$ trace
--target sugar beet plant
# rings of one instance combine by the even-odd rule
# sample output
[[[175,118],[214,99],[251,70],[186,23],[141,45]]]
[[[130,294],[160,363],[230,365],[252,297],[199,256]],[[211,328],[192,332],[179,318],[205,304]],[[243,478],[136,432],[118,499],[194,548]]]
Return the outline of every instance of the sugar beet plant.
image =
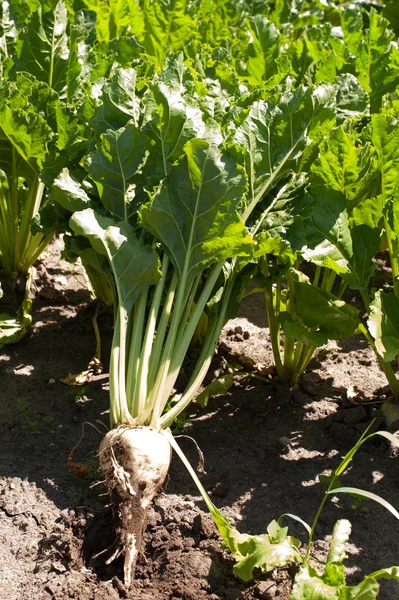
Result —
[[[382,107],[384,94],[395,91],[399,82],[397,63],[398,49],[388,21],[373,9],[367,13],[354,6],[342,8],[334,18],[340,20],[340,36],[336,37],[327,24],[319,28],[305,28],[302,37],[288,46],[288,55],[295,47],[308,53],[303,65],[308,65],[307,77],[342,85],[337,94],[337,122],[342,124],[320,141],[319,151],[301,157],[297,178],[289,183],[285,182],[262,201],[261,207],[268,213],[261,226],[265,242],[265,254],[258,259],[258,265],[247,268],[248,280],[252,279],[255,286],[246,290],[242,287],[244,295],[260,289],[264,292],[271,341],[277,374],[282,382],[294,385],[317,349],[332,339],[339,340],[357,333],[364,333],[375,351],[393,392],[397,395],[399,388],[390,361],[397,356],[396,305],[397,289],[397,262],[395,208],[397,201],[397,142],[396,137],[397,101],[386,96]],[[376,293],[373,282],[378,252],[387,248],[393,276],[391,283]],[[367,330],[357,310],[343,301],[343,294],[348,286],[359,291],[369,318]]]
[[[104,88],[103,101],[93,122],[93,150],[83,161],[87,174],[64,171],[55,183],[52,197],[71,209],[70,227],[77,239],[86,239],[100,257],[106,257],[105,275],[109,275],[115,292],[115,325],[110,368],[110,399],[111,429],[100,446],[101,465],[111,495],[119,541],[107,561],[125,553],[125,581],[130,583],[141,542],[147,507],[166,475],[169,465],[171,436],[169,427],[195,396],[209,367],[219,335],[234,296],[238,271],[260,251],[252,229],[245,225],[257,204],[283,178],[289,177],[303,151],[309,147],[312,128],[320,112],[332,110],[333,96],[329,88],[321,87],[278,91],[266,100],[257,99],[252,112],[237,103],[225,129],[218,126],[201,107],[205,94],[197,95],[196,79],[179,56],[169,56],[167,68],[151,82],[138,78],[134,69],[120,69]],[[202,313],[208,307],[209,321],[201,353],[186,387],[178,394],[175,389],[184,358]],[[259,160],[258,138],[266,155]],[[203,92],[206,84],[201,82],[199,89]]]
[[[84,69],[84,54],[82,47],[86,34],[85,29],[69,21],[66,7],[62,2],[50,1],[37,4],[4,1],[1,8],[0,67],[1,76],[0,95],[0,264],[3,289],[15,286],[16,281],[21,280],[22,288],[33,264],[48,244],[54,229],[44,232],[31,230],[31,221],[47,201],[46,188],[63,165],[68,165],[81,155],[80,149],[85,139],[85,124],[92,111],[88,71]],[[0,343],[15,342],[23,335],[29,322],[29,302],[24,301],[17,319],[3,314],[0,321]]]

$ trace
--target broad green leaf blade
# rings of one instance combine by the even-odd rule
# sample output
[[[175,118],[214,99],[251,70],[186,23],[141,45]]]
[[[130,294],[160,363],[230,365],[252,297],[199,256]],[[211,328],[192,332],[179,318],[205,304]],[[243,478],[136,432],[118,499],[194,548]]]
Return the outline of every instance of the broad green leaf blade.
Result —
[[[283,326],[284,335],[288,338],[294,339],[299,342],[307,346],[321,347],[327,344],[330,338],[328,333],[321,331],[312,331],[308,328],[296,322],[288,313],[284,311],[280,313],[278,321]]]
[[[348,264],[334,245],[327,240],[325,240],[312,249],[306,248],[302,253],[303,258],[308,261],[313,263],[318,266],[330,269],[341,276],[349,274]]]
[[[349,118],[360,118],[369,114],[369,104],[370,106],[369,96],[361,85],[356,77],[350,73],[345,73],[338,76],[335,80],[334,85],[337,91],[337,119],[341,122]]]
[[[382,213],[370,206],[367,196],[375,184],[377,172],[373,153],[366,144],[363,148],[357,144],[356,136],[339,128],[333,132],[330,140],[325,140],[320,146],[320,155],[311,167],[311,193],[315,200],[312,214],[306,220],[308,246],[312,248],[326,241],[337,250],[342,260],[346,261],[353,275],[351,286],[355,288],[365,288],[374,270],[373,259],[380,245],[381,233],[380,221]]]
[[[134,184],[139,177],[148,157],[152,144],[151,140],[131,122],[124,127],[116,131],[109,130],[101,135],[101,139],[96,151],[90,155],[89,171],[98,188],[101,199],[105,207],[114,215],[126,221],[133,209],[129,205],[133,202],[135,195]]]
[[[136,70],[132,68],[125,69],[119,68],[105,84],[102,89],[101,99],[102,103],[98,109],[92,123],[96,136],[106,132],[107,129],[117,130],[125,126],[131,119],[137,126],[140,114],[141,102],[137,94],[136,86],[138,74]]]
[[[17,62],[18,70],[26,71],[33,75],[39,80],[45,82],[59,93],[64,93],[66,86],[66,74],[69,52],[67,38],[67,10],[63,0],[46,0],[39,3],[26,30],[21,35],[22,45]]]
[[[76,179],[71,176],[67,168],[65,168],[54,181],[54,183],[49,192],[49,200],[58,204],[68,211],[73,212],[81,210],[90,207],[90,198]]]
[[[162,65],[167,50],[174,52],[182,50],[187,43],[197,35],[197,28],[195,20],[190,15],[188,9],[188,0],[169,0],[169,2],[145,0],[143,5],[144,23],[144,34],[143,45],[147,54],[158,66]]]
[[[267,20],[263,15],[257,15],[248,21],[249,34],[248,55],[246,64],[250,83],[259,84],[265,84],[271,77],[277,73],[278,65],[276,61],[280,53],[280,38],[279,33],[275,25]]]
[[[313,212],[314,199],[309,196],[306,191],[307,178],[305,172],[297,175],[293,175],[291,179],[281,187],[268,204],[264,212],[261,216],[261,227],[262,231],[266,231],[272,237],[281,237],[288,243],[293,251],[303,250],[307,243],[306,236],[306,220]]]
[[[346,337],[351,337],[357,328],[359,323],[359,318],[357,309],[341,300],[338,300],[334,295],[323,291],[309,284],[295,281],[295,306],[296,312],[306,326],[312,328],[317,327],[321,332],[325,332],[332,339],[338,339],[343,336]]]
[[[397,71],[392,64],[392,59],[395,49],[393,44],[394,34],[389,28],[389,22],[372,7],[369,13],[369,28],[364,31],[363,16],[360,8],[352,4],[343,10],[341,14],[341,23],[344,35],[344,41],[350,51],[359,81],[365,90],[370,93],[371,111],[376,112],[381,106],[382,99],[385,94],[395,90],[397,83]]]
[[[340,487],[330,491],[331,494],[340,493],[344,493],[356,495],[370,499],[380,504],[390,512],[394,516],[399,520],[399,512],[388,502],[386,500],[375,494],[361,489],[349,487]]]
[[[253,244],[236,212],[242,200],[246,187],[245,177],[228,154],[220,152],[218,148],[196,138],[186,144],[185,155],[179,163],[171,169],[170,175],[163,183],[151,201],[140,209],[141,224],[163,243],[180,275],[185,274],[189,281],[200,271],[210,264],[230,257],[249,253]]]
[[[157,168],[164,177],[169,171],[171,164],[181,157],[186,142],[196,137],[203,138],[207,136],[209,130],[205,125],[202,112],[193,96],[192,89],[187,88],[186,84],[191,83],[188,70],[183,61],[183,54],[169,55],[166,69],[160,75],[157,81],[151,85],[151,96],[146,97],[146,110],[144,132],[153,139],[156,145],[156,151],[153,161],[159,163]]]
[[[125,309],[127,313],[131,311],[139,295],[151,286],[156,284],[160,277],[158,254],[141,240],[137,238],[133,228],[124,222],[117,223],[110,219],[97,214],[89,208],[73,215],[70,221],[70,225],[75,234],[87,237],[96,251],[100,254],[106,255],[113,273],[118,297],[119,305]]]
[[[376,167],[373,162],[373,152],[368,145],[362,146],[358,143],[355,134],[345,131],[343,127],[337,127],[331,134],[328,140],[324,140],[320,145],[319,157],[312,166],[312,192],[321,191],[326,188],[344,194],[347,201],[353,201],[370,188],[370,182],[375,176]]]
[[[7,139],[21,157],[37,176],[43,165],[48,153],[48,142],[52,139],[53,132],[42,117],[32,111],[27,111],[20,109],[11,109],[5,105],[0,111],[0,137]]]
[[[134,0],[85,0],[85,6],[96,13],[96,21],[95,26],[98,40],[107,44],[112,40],[122,36],[129,32],[130,35],[139,36],[143,33],[144,23],[143,12],[138,1]]]
[[[388,362],[394,359],[399,352],[399,299],[392,293],[387,293],[380,290],[376,292],[374,299],[370,305],[368,323],[368,328],[375,341],[376,348],[383,360]]]
[[[348,541],[350,536],[351,530],[351,524],[349,520],[343,519],[337,521],[334,527],[332,538],[327,558],[327,563],[342,563],[346,557],[345,550],[345,545]]]
[[[370,126],[366,131],[366,138],[371,139],[376,151],[377,160],[376,160],[379,170],[379,195],[377,201],[382,208],[384,217],[384,226],[386,235],[388,239],[388,244],[392,246],[394,256],[390,256],[392,261],[398,253],[399,249],[398,222],[399,186],[399,144],[397,136],[398,120],[390,115],[379,114],[374,115]]]
[[[295,169],[300,158],[312,142],[311,134],[317,138],[329,129],[328,118],[334,113],[333,104],[333,90],[328,86],[320,86],[313,89],[300,87],[293,92],[288,91],[265,100],[254,102],[248,110],[241,113],[234,124],[230,126],[232,140],[245,151],[245,164],[249,179],[250,191],[248,206],[245,218],[251,213],[255,206],[291,169]],[[318,115],[324,113],[324,129],[319,130]]]
[[[373,116],[371,124],[366,132],[366,136],[371,139],[376,151],[378,165],[380,170],[381,183],[382,199],[386,201],[396,195],[399,185],[398,181],[399,173],[399,144],[397,136],[398,120],[392,116],[385,114],[379,114]]]

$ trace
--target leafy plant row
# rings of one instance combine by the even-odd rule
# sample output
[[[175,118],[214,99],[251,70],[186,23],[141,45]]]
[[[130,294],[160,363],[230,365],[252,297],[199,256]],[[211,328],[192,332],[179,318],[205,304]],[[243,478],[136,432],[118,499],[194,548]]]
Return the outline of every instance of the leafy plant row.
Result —
[[[399,290],[398,225],[399,139],[397,135],[399,54],[394,19],[390,29],[391,6],[324,2],[242,2],[167,0],[75,2],[48,0],[41,3],[9,1],[1,5],[0,168],[0,265],[8,286],[21,280],[27,291],[18,316],[0,315],[1,343],[17,342],[30,323],[28,295],[31,267],[56,232],[64,232],[66,257],[82,260],[98,297],[114,307],[115,325],[110,364],[110,403],[111,429],[100,446],[101,464],[117,517],[120,542],[109,561],[125,553],[125,582],[131,582],[148,506],[167,473],[174,440],[168,428],[197,395],[210,364],[223,324],[237,313],[242,297],[255,290],[263,290],[277,374],[283,383],[295,384],[319,346],[357,334],[365,335],[378,358],[393,393],[398,394],[399,382],[390,363],[399,353]],[[174,389],[185,355],[205,318],[206,324],[200,355],[185,390]],[[373,279],[379,255],[389,262],[393,279],[377,290]],[[358,290],[368,322],[353,305],[344,301],[347,288]],[[358,596],[318,596],[312,597],[353,598]],[[271,536],[281,536],[273,525]],[[294,598],[310,597],[299,591]]]

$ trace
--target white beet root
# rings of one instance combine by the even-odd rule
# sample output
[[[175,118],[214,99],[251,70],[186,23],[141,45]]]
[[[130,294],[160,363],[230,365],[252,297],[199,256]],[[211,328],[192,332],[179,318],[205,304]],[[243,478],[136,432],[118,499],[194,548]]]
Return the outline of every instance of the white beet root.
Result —
[[[124,579],[127,586],[131,584],[146,525],[147,509],[165,479],[169,468],[171,457],[171,447],[166,438],[156,430],[146,426],[138,427],[132,427],[123,425],[108,432],[101,442],[99,453],[100,463],[110,495],[112,503],[117,540],[116,549],[107,561],[108,565],[121,554],[125,554],[124,569]]]

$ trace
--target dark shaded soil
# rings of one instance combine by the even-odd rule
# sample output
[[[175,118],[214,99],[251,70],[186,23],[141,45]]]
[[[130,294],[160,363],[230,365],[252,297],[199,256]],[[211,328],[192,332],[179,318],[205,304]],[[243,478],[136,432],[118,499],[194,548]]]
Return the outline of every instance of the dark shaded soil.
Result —
[[[59,260],[58,244],[39,269],[41,277],[33,312],[34,324],[24,341],[0,350],[0,435],[0,600],[115,600],[122,598],[142,600],[184,599],[189,600],[288,599],[295,569],[287,568],[266,576],[257,571],[255,580],[247,584],[233,577],[233,559],[221,549],[219,535],[191,478],[177,457],[173,458],[169,479],[150,511],[144,551],[139,560],[134,588],[128,591],[122,586],[122,561],[106,566],[101,556],[92,557],[112,545],[112,523],[104,488],[92,485],[99,480],[96,453],[101,436],[88,426],[73,459],[92,469],[89,478],[79,478],[66,466],[69,453],[80,437],[83,422],[107,421],[108,384],[107,369],[83,388],[67,387],[58,379],[85,369],[94,351],[95,343],[91,322],[90,300],[81,271]],[[205,410],[194,404],[180,433],[194,438],[204,453],[206,474],[199,477],[215,503],[243,533],[265,533],[268,522],[288,511],[311,523],[323,494],[317,476],[334,468],[373,416],[377,418],[377,425],[384,427],[378,403],[359,407],[347,400],[346,389],[356,384],[369,401],[380,401],[385,379],[365,341],[359,337],[339,348],[333,345],[320,353],[296,390],[258,381],[242,379],[224,396],[211,399]],[[399,523],[379,505],[367,503],[358,508],[351,497],[335,495],[322,514],[316,532],[315,554],[323,558],[334,523],[339,518],[350,518],[353,528],[347,563],[348,582],[354,584],[371,571],[399,563]],[[262,296],[248,297],[240,318],[226,325],[222,340],[224,344],[214,363],[209,379],[228,361],[233,363],[241,353],[269,366],[272,362]],[[346,486],[367,488],[399,507],[398,459],[385,441],[376,439],[363,447],[343,479]],[[112,318],[104,314],[100,318],[104,358],[108,355],[112,332]],[[399,587],[390,581],[381,584],[380,600],[399,598]],[[187,437],[178,441],[193,465],[199,462],[195,445]],[[306,534],[298,522],[289,522],[290,533],[306,541]]]

